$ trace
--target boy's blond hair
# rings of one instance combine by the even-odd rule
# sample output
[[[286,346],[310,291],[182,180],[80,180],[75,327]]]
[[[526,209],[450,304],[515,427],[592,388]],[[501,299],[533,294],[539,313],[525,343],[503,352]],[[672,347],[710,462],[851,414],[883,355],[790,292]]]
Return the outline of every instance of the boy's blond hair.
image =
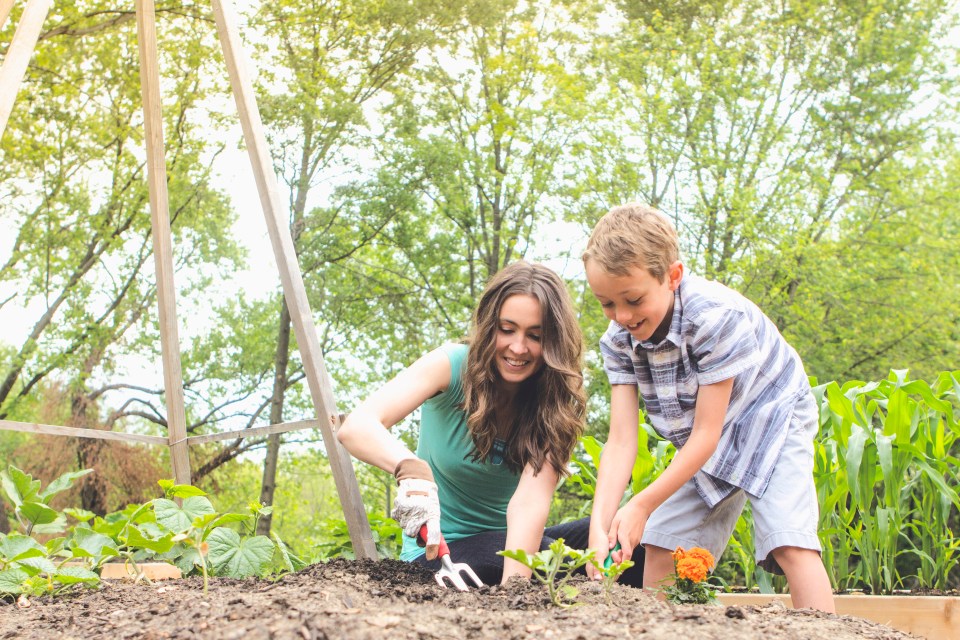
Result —
[[[582,257],[585,264],[589,261],[594,261],[605,271],[614,276],[626,276],[632,267],[645,269],[662,283],[665,279],[670,266],[679,259],[679,245],[675,228],[667,217],[652,207],[639,203],[628,203],[613,208],[598,221],[592,233]]]

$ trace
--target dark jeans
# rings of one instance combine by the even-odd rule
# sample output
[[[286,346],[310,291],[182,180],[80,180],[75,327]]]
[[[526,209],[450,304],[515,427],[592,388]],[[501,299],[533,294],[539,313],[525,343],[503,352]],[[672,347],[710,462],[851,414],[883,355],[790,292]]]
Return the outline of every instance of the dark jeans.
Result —
[[[507,531],[488,531],[448,543],[452,562],[468,564],[486,585],[495,585],[500,583],[503,571],[504,558],[496,553],[505,549]],[[546,528],[540,546],[541,551],[548,548],[551,543],[560,538],[564,539],[565,544],[569,547],[582,550],[587,548],[589,539],[589,517],[578,520]],[[623,573],[619,579],[620,583],[635,587],[642,588],[644,549],[638,545],[634,552],[633,560],[635,565]],[[429,561],[422,554],[415,561],[433,571],[440,570],[440,559]],[[574,573],[585,574],[585,570],[581,568]]]

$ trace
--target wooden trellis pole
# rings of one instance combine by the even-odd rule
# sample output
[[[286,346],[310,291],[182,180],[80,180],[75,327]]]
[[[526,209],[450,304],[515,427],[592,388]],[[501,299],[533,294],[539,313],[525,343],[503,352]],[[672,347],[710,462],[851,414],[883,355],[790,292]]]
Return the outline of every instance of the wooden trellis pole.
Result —
[[[0,136],[2,136],[9,118],[16,96],[39,37],[42,26],[52,4],[52,0],[28,0],[0,70]],[[13,6],[13,0],[0,0],[0,28],[2,28]]]
[[[12,9],[13,4],[13,0],[0,0],[0,29],[3,28],[10,13]]]
[[[136,5],[142,98],[144,111],[145,141],[147,152],[147,168],[159,310],[159,320],[169,443],[175,481],[180,484],[190,484],[191,478],[188,451],[176,303],[168,198],[159,78],[154,0],[137,0]]]
[[[272,165],[252,82],[247,72],[233,7],[220,0],[211,1],[244,136],[281,279],[286,303],[290,314],[319,424],[342,506],[356,557],[374,559],[378,557],[349,454],[339,444],[334,434],[340,420],[330,380],[326,370],[297,258]]]
[[[151,214],[157,282],[161,342],[168,429],[168,438],[0,420],[0,429],[50,435],[127,441],[170,446],[174,476],[178,483],[190,483],[188,448],[191,444],[312,428],[321,430],[356,557],[374,559],[378,557],[349,454],[338,443],[334,434],[341,418],[319,344],[288,224],[284,213],[251,80],[247,72],[233,7],[219,0],[212,0],[219,36],[283,288],[315,408],[316,419],[201,436],[187,437],[176,309],[159,77],[154,0],[136,0],[136,7]],[[0,73],[0,133],[1,137],[52,0],[29,0]],[[11,12],[13,0],[0,0],[0,29]]]

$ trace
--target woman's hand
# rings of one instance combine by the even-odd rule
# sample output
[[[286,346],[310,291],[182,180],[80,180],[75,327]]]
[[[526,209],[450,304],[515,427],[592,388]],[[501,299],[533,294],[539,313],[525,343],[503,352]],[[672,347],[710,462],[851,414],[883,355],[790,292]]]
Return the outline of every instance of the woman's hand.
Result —
[[[396,467],[395,473],[398,483],[398,490],[391,516],[397,521],[408,537],[418,539],[421,528],[426,525],[425,556],[430,561],[437,557],[441,535],[440,526],[440,508],[437,489],[430,466],[421,459],[413,457],[402,460]]]
[[[588,548],[594,551],[594,558],[597,563],[602,566],[605,560],[610,553],[613,547],[608,534],[599,524],[595,524],[593,519],[591,519]],[[585,568],[589,579],[600,580],[602,576],[593,563],[588,563]]]

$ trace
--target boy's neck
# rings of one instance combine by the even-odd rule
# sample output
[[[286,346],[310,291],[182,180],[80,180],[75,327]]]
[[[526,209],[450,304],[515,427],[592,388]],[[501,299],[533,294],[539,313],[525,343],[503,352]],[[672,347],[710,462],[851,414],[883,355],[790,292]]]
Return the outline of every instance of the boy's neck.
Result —
[[[669,332],[672,322],[675,300],[672,300],[668,311],[658,327],[651,336],[649,341],[654,344],[658,344],[666,338]]]

